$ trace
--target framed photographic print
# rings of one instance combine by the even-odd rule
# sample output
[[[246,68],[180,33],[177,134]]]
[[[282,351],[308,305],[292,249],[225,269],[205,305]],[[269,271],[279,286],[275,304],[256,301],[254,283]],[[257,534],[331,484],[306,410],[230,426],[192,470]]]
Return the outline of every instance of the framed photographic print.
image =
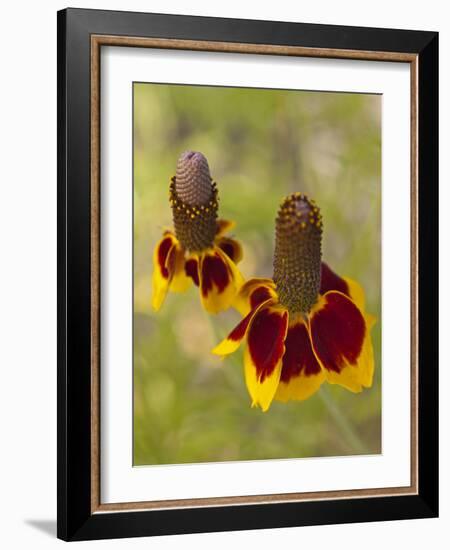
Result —
[[[438,35],[428,32],[74,9],[58,12],[58,537],[74,540],[432,517],[438,515],[437,225]]]

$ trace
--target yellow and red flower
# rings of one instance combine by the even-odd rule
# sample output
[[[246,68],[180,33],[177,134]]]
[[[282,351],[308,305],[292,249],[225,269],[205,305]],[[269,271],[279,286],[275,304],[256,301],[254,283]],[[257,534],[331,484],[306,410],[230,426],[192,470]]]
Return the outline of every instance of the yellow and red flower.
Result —
[[[234,222],[217,218],[218,206],[218,194],[216,184],[212,181],[207,160],[200,152],[185,151],[179,158],[176,173],[170,183],[170,202],[172,209],[174,225],[174,231],[166,230],[153,252],[152,307],[156,312],[160,309],[169,290],[173,292],[185,292],[193,282],[199,289],[202,303],[207,312],[214,313],[227,309],[232,305],[243,282],[243,278],[236,265],[242,258],[242,247],[238,241],[225,234],[234,226]]]
[[[246,384],[252,400],[252,406],[260,406],[264,412],[268,410],[273,399],[285,402],[291,400],[304,400],[314,394],[325,381],[342,386],[355,393],[372,385],[374,364],[370,331],[376,319],[365,311],[364,292],[356,281],[338,276],[321,259],[322,220],[318,207],[304,195],[296,193],[283,200],[276,222],[276,231],[273,279],[252,278],[242,286],[234,305],[245,317],[212,352],[223,357],[237,350],[242,341],[246,339],[244,358]]]

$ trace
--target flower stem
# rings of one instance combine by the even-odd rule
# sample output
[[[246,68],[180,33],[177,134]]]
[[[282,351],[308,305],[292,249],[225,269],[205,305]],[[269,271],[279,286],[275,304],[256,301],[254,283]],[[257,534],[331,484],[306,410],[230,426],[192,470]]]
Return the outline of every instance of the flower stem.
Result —
[[[334,420],[344,436],[346,438],[348,446],[356,453],[360,454],[364,454],[367,449],[345,415],[336,403],[326,388],[322,386],[318,393],[330,415]]]

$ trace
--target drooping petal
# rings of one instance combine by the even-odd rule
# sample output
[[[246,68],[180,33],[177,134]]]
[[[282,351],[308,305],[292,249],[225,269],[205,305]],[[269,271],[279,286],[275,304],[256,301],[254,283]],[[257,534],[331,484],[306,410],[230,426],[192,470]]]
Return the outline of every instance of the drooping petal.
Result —
[[[236,240],[232,238],[223,236],[215,239],[215,244],[224,251],[227,255],[235,264],[239,263],[242,259],[243,255],[242,247],[240,243]]]
[[[321,281],[320,294],[324,295],[327,292],[333,290],[338,291],[350,297],[362,311],[364,311],[365,305],[365,299],[364,292],[360,284],[353,280],[347,277],[341,277],[334,272],[325,262],[322,262],[321,267]]]
[[[285,342],[285,351],[282,361],[282,370],[279,385],[274,399],[284,402],[291,400],[305,400],[315,393],[319,388],[325,379],[325,374],[316,358],[312,349],[308,328],[303,320],[300,319],[289,326]]]
[[[184,267],[186,275],[191,278],[194,283],[198,288],[199,285],[199,271],[198,273],[199,266],[199,262],[198,257],[194,255],[186,259]]]
[[[222,250],[216,246],[201,254],[199,258],[199,273],[200,292],[202,303],[207,312],[214,313],[228,309],[232,304],[240,287],[243,282],[243,278],[236,266]]]
[[[166,232],[155,247],[153,254],[152,296],[152,306],[155,311],[159,310],[166,296],[170,283],[172,279],[175,265],[176,257],[173,251],[177,244],[175,236],[171,232]]]
[[[223,356],[228,355],[237,350],[240,344],[246,335],[254,317],[259,310],[266,305],[270,304],[269,300],[260,304],[247,315],[231,332],[225,339],[212,350],[212,353],[218,355]]]
[[[341,385],[354,392],[359,392],[364,387],[371,387],[374,369],[374,361],[372,344],[370,332],[374,322],[372,316],[365,316],[353,301],[344,294],[335,291],[331,291],[320,297],[310,314],[310,332],[314,352],[325,371],[327,382]]]
[[[344,294],[349,294],[348,286],[345,280],[339,276],[324,262],[322,262],[321,267],[321,279],[320,294],[324,295],[327,292],[333,290],[338,291]]]
[[[251,278],[242,285],[238,294],[232,306],[239,311],[244,316],[258,305],[268,299],[277,297],[274,283],[272,279],[262,278]]]
[[[365,296],[364,291],[362,287],[359,283],[354,280],[347,277],[344,277],[348,287],[348,293],[345,293],[349,296],[362,312],[366,311],[365,310]],[[373,317],[373,321],[375,322],[375,317]]]
[[[217,219],[217,229],[216,238],[222,236],[226,233],[228,232],[235,227],[236,223],[232,220],[220,219],[221,218]]]
[[[288,312],[283,308],[263,305],[254,317],[247,333],[247,345],[244,358],[246,384],[252,400],[252,406],[260,406],[263,411],[267,411],[276,393],[281,374],[282,360],[285,348],[284,344],[288,323]]]
[[[192,283],[192,278],[186,273],[185,266],[186,261],[185,256],[185,252],[179,243],[176,243],[169,254],[174,255],[173,259],[168,260],[173,266],[173,275],[169,287],[171,292],[185,292],[189,288]]]

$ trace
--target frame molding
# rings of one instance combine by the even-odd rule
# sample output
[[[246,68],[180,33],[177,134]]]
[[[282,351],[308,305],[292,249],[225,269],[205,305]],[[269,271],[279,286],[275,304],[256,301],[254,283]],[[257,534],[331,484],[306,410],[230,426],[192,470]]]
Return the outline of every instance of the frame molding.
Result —
[[[68,540],[275,527],[437,516],[437,219],[423,218],[428,223],[418,226],[421,212],[437,211],[437,33],[209,18],[68,9],[58,14],[58,537]],[[363,59],[409,63],[411,68],[411,336],[411,487],[194,499],[108,504],[100,503],[99,339],[100,307],[100,56],[101,46],[122,46],[332,58]],[[419,367],[427,362],[427,378]]]

